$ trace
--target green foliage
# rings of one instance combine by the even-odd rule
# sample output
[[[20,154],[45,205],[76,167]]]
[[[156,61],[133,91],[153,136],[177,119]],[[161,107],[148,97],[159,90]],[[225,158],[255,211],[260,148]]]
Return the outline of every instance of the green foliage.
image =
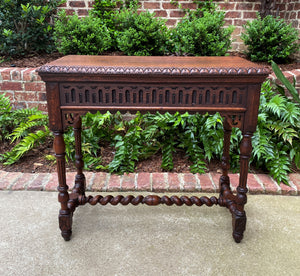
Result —
[[[9,56],[24,55],[34,53],[50,52],[54,50],[54,44],[52,36],[53,30],[51,22],[53,15],[56,11],[56,8],[63,2],[60,0],[54,0],[50,1],[40,0],[2,0],[0,3],[0,54]]]
[[[82,143],[83,157],[85,164],[85,169],[102,169],[117,173],[124,173],[133,172],[138,161],[145,159],[156,153],[162,153],[162,160],[161,167],[166,171],[170,171],[174,168],[173,155],[175,151],[182,150],[192,162],[190,169],[192,173],[202,173],[206,171],[206,162],[215,159],[221,159],[223,148],[223,132],[222,117],[218,113],[214,115],[184,114],[138,114],[131,120],[127,120],[119,113],[113,115],[109,113],[102,114],[98,113],[94,114],[88,114],[83,117]],[[300,107],[299,102],[293,101],[284,94],[285,89],[279,93],[276,86],[267,81],[262,86],[257,128],[252,140],[253,148],[253,154],[250,162],[256,167],[269,171],[276,181],[288,184],[288,174],[293,163],[300,169]],[[12,110],[8,98],[0,95],[0,122],[5,126],[1,132],[2,138],[5,137],[16,144],[11,152],[4,153],[1,157],[3,164],[11,164],[15,162],[33,147],[44,141],[50,134],[47,126],[47,116],[34,109]],[[232,128],[230,156],[231,160],[231,170],[239,169],[239,145],[242,138],[241,130]],[[65,134],[67,159],[75,161],[74,137],[73,130],[69,129]],[[113,161],[107,166],[103,167],[101,155],[101,148],[109,143],[114,147],[115,153]],[[8,135],[9,126],[18,126]]]
[[[177,1],[171,1],[171,5],[172,4],[181,9],[185,12],[188,17],[192,17],[194,16],[198,17],[202,17],[204,12],[214,13],[217,9],[217,4],[214,3],[213,0],[204,0],[206,1],[200,0],[193,0],[193,3],[196,4],[196,9],[192,10],[183,8],[182,4]]]
[[[0,94],[0,126],[1,124],[0,133],[0,141],[6,139],[9,135],[19,124],[24,123],[27,121],[28,117],[34,114],[36,110],[32,109],[22,109],[12,110],[12,105],[11,107],[10,99],[3,94]]]
[[[0,126],[1,124],[0,133],[0,140],[3,140],[4,137],[9,134],[9,132],[8,128],[10,127],[11,123],[11,115],[10,117],[11,111],[11,106],[9,98],[4,95],[6,94],[0,94]]]
[[[82,132],[82,152],[84,163],[84,169],[88,170],[95,169],[108,169],[102,166],[101,149],[101,144],[106,144],[111,142],[114,138],[117,133],[115,126],[119,125],[120,121],[120,117],[117,115],[114,116],[108,112],[104,114],[97,113],[95,114],[91,114],[89,113],[82,117],[82,123],[83,127]],[[64,135],[66,146],[66,154],[67,160],[75,161],[75,138],[71,127]]]
[[[126,9],[133,5],[137,5],[136,1],[131,1],[111,0],[96,0],[94,3],[92,11],[92,15],[97,17],[100,18],[107,27],[110,33],[111,39],[112,37],[111,50],[113,51],[118,50],[115,36],[116,26],[116,17],[117,17],[119,13],[119,9]]]
[[[31,109],[24,109],[13,111],[9,111],[13,113],[13,115],[11,115],[15,120],[19,122],[16,128],[8,135],[6,137],[11,143],[16,142],[16,145],[12,149],[12,150],[1,155],[0,154],[0,159],[4,165],[8,165],[12,164],[16,162],[23,156],[33,148],[39,145],[44,142],[46,138],[50,136],[50,132],[47,126],[48,122],[48,116],[35,108]]]
[[[298,33],[296,29],[291,26],[291,24],[286,24],[283,19],[276,18],[270,15],[262,19],[258,14],[256,19],[251,22],[249,21],[244,25],[245,31],[241,36],[241,38],[248,47],[246,54],[250,57],[252,61],[266,61],[270,62],[272,60],[278,63],[283,63],[288,61],[291,54],[295,53],[299,50],[298,37]]]
[[[211,13],[204,11],[203,16],[199,18],[195,13],[188,14],[177,26],[171,33],[171,39],[169,43],[171,50],[169,51],[182,55],[187,55],[185,54],[200,56],[218,56],[225,55],[230,48],[231,42],[230,36],[233,31],[234,27],[230,26],[224,29],[224,22],[225,12],[217,11]]]
[[[162,55],[166,53],[166,43],[169,39],[168,34],[168,29],[165,24],[165,20],[158,18],[152,13],[148,11],[137,13],[137,6],[134,5],[128,9],[121,9],[119,13],[116,14],[115,20],[116,28],[115,35],[118,49],[122,51],[127,55],[145,56],[154,55]]]
[[[55,23],[55,30],[54,35],[55,41],[58,51],[64,54],[78,54],[97,55],[102,53],[107,50],[111,47],[111,37],[108,29],[101,19],[90,15],[84,18],[80,18],[76,15],[71,16],[67,16],[65,11],[63,9],[59,14],[59,19]]]
[[[273,70],[278,79],[279,79],[289,92],[292,96],[294,101],[300,104],[300,98],[298,93],[295,87],[295,83],[296,81],[294,76],[294,87],[283,74],[277,64],[273,61],[271,62],[272,68]],[[284,95],[285,94],[284,87],[280,85],[277,85],[277,88],[282,95]]]
[[[288,172],[290,172],[291,165],[294,160],[297,167],[300,168],[300,141],[299,137],[300,129],[300,123],[299,119],[300,115],[300,105],[291,101],[287,96],[278,94],[269,80],[262,85],[262,89],[259,112],[257,130],[254,134],[253,139],[253,157],[252,162],[257,166],[268,170],[273,177],[280,183],[281,181],[286,184],[288,184]]]

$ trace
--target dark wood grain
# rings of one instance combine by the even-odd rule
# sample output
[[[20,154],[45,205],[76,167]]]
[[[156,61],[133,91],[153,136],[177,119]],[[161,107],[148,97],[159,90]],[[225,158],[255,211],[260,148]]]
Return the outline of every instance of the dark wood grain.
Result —
[[[246,225],[246,214],[244,207],[247,201],[247,183],[248,165],[252,150],[251,137],[256,128],[261,84],[269,73],[268,69],[238,57],[165,57],[67,56],[38,68],[39,75],[46,83],[50,127],[54,134],[54,148],[57,161],[57,170],[59,182],[59,200],[61,207],[59,214],[59,225],[65,240],[69,240],[72,232],[72,216],[77,207],[87,203],[94,205],[98,203],[104,205],[109,203],[113,205],[121,204],[126,205],[130,203],[134,205],[143,204],[154,206],[160,204],[180,206],[184,204],[188,206],[217,205],[227,207],[232,214],[233,238],[237,243],[242,240]],[[97,111],[104,112],[108,111],[113,112],[169,112],[212,113],[219,112],[224,118],[224,147],[222,161],[222,174],[220,178],[220,198],[177,196],[165,196],[161,197],[157,195],[139,196],[86,196],[85,191],[85,180],[81,148],[81,115]],[[240,145],[240,175],[237,192],[233,193],[230,187],[229,171],[230,141],[232,127],[240,128],[243,134],[243,138]],[[74,130],[75,142],[75,165],[77,170],[73,191],[69,195],[65,172],[65,148],[63,133],[67,126],[72,126]]]

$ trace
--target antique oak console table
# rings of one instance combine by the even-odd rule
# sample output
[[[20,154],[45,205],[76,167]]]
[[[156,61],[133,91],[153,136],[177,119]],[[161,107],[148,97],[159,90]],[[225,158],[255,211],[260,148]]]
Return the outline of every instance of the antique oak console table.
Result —
[[[269,70],[238,57],[142,57],[108,56],[67,56],[38,68],[38,73],[46,83],[47,97],[50,127],[54,134],[54,148],[57,161],[58,185],[58,200],[62,206],[59,212],[59,224],[63,237],[66,241],[70,239],[73,213],[78,206],[88,203],[94,205],[98,203],[104,205],[108,203],[115,205],[119,203],[126,205],[130,203],[136,205],[140,203],[150,205],[157,205],[162,203],[168,205],[204,205],[211,206],[217,204],[228,208],[232,215],[233,235],[234,240],[239,243],[242,239],[246,224],[246,214],[243,207],[246,203],[248,163],[252,151],[251,140],[252,135],[256,128],[261,84],[269,73]],[[81,115],[95,111],[108,112],[167,112],[212,113],[219,112],[224,118],[224,146],[222,162],[222,174],[219,181],[220,189],[219,198],[203,196],[199,198],[195,196],[170,197],[154,195],[142,196],[85,196],[85,177],[83,173],[83,163],[81,149]],[[232,192],[228,175],[229,165],[230,136],[232,127],[237,127],[241,129],[243,136],[240,146],[240,175],[236,194]],[[66,181],[65,164],[65,145],[63,136],[64,130],[69,126],[73,126],[75,138],[77,172],[73,189],[69,194]]]

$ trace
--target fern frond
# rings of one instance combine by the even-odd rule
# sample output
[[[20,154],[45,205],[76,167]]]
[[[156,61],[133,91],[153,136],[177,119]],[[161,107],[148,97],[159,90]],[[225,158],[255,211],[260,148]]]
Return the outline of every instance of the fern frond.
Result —
[[[281,112],[285,110],[285,107],[286,101],[284,97],[280,95],[275,95],[270,101],[265,104],[265,108],[271,112],[271,113],[280,117],[281,113]]]
[[[44,139],[50,135],[50,132],[48,128],[45,128],[45,131],[39,130],[33,133],[30,133],[21,140],[11,151],[6,153],[1,156],[3,156],[3,160],[5,160],[4,165],[10,165],[16,162],[17,161],[35,146],[39,145]]]

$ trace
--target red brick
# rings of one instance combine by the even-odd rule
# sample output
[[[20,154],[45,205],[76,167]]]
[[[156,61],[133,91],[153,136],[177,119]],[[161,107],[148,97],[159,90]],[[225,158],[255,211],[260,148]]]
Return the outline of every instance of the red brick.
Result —
[[[120,191],[121,187],[121,177],[123,176],[112,174],[111,175],[109,179],[107,187],[108,191],[112,191],[110,192],[116,191]]]
[[[6,90],[21,91],[22,89],[22,87],[21,82],[10,82],[6,81],[8,82],[3,82],[2,84],[2,88],[0,88],[4,91]]]
[[[233,19],[229,19],[227,18],[224,20],[225,22],[224,26],[228,26],[233,25]]]
[[[90,190],[92,185],[92,180],[94,176],[94,173],[92,172],[84,172],[86,185],[86,190]]]
[[[220,3],[219,6],[222,11],[222,9],[227,10],[234,10],[235,8],[235,3],[231,3],[227,2],[229,3]]]
[[[216,190],[210,178],[208,173],[204,173],[206,174],[196,174],[196,176],[199,180],[202,193],[203,192],[216,192]]]
[[[261,4],[256,4],[255,3],[254,8],[253,10],[258,11],[260,10],[261,6]]]
[[[197,183],[195,175],[191,173],[187,173],[183,174],[183,185],[184,191],[195,191],[196,189],[196,185]]]
[[[95,175],[91,189],[91,191],[105,191],[106,189],[106,184],[107,178],[109,174],[102,172],[98,172],[100,173],[96,173]]]
[[[250,193],[253,194],[264,193],[264,187],[262,187],[262,186],[255,177],[254,174],[250,174],[249,172],[248,176],[247,183],[249,190]]]
[[[60,8],[65,7],[67,7],[67,3],[66,2],[59,5]]]
[[[22,73],[22,77],[23,81],[33,81],[35,77],[36,72],[35,74],[35,72],[36,68],[28,68],[28,69],[23,71]]]
[[[76,13],[75,10],[71,9],[66,9],[66,13],[69,17],[70,14],[71,16],[75,14]]]
[[[156,17],[160,17],[164,18],[167,17],[167,12],[163,10],[154,10],[154,13]]]
[[[177,6],[173,4],[169,3],[162,3],[162,8],[165,10],[173,9],[177,9]]]
[[[236,6],[236,10],[252,10],[253,8],[253,3],[237,3]]]
[[[16,102],[14,103],[13,104],[13,108],[16,109],[22,109],[27,108],[26,102]]]
[[[278,186],[269,175],[265,174],[257,174],[257,176],[260,180],[260,182],[264,185],[265,191],[268,194],[277,194],[278,192]]]
[[[38,101],[47,101],[46,92],[41,92],[39,93],[38,94]]]
[[[179,192],[181,187],[180,186],[180,182],[179,175],[176,173],[168,173],[168,190],[172,192]]]
[[[249,18],[253,19],[256,18],[256,12],[243,12],[243,18],[245,19]]]
[[[79,17],[83,17],[88,16],[89,12],[88,14],[88,10],[83,9],[79,9],[77,12],[77,13]]]
[[[70,1],[69,4],[70,7],[85,7],[85,2],[83,1]]]
[[[31,101],[36,101],[38,100],[37,93],[35,92],[29,92],[26,91],[22,92],[15,92],[15,100],[18,101],[26,101],[24,102]]]
[[[91,8],[92,8],[95,3],[95,1],[89,1],[88,3],[88,7]]]
[[[237,11],[229,11],[225,13],[225,17],[228,18],[240,18],[242,17],[242,13]]]
[[[185,14],[185,12],[181,11],[170,11],[170,17],[183,17]]]
[[[181,6],[183,9],[196,9],[197,8],[197,4],[193,3],[182,3]]]
[[[165,177],[165,173],[152,173],[152,190],[156,192],[161,192],[166,190],[167,186],[166,180]]]
[[[177,22],[177,20],[175,19],[168,19],[166,23],[166,25],[171,26],[175,26]]]
[[[160,3],[156,2],[145,2],[144,5],[144,9],[160,9]]]
[[[35,82],[36,81],[40,81],[41,82],[42,81],[41,78],[36,71],[32,71],[31,74],[31,81]]]
[[[292,19],[296,19],[297,17],[297,16],[296,12],[291,12],[289,17],[290,21]]]
[[[8,68],[6,69],[5,70],[1,72],[1,79],[4,80],[11,80],[11,73],[10,73],[12,69]]]
[[[37,177],[27,186],[27,190],[36,191],[42,191],[46,182],[48,182],[47,178],[49,178],[49,174],[47,173],[39,173]]]
[[[45,185],[45,190],[48,191],[57,191],[58,181],[57,173],[51,173],[48,180]]]
[[[5,97],[8,97],[12,103],[14,100],[14,92],[9,92],[3,91],[5,92],[0,91],[0,95],[1,94],[5,94]],[[1,91],[1,82],[0,84],[0,89]]]
[[[5,178],[8,173],[8,172],[0,170],[0,179],[5,179]],[[2,181],[0,183],[0,190],[2,190],[6,188],[6,187]]]
[[[2,190],[9,189],[11,185],[13,185],[18,178],[22,176],[22,173],[20,172],[9,172],[8,174],[4,174],[6,175],[1,179],[0,184],[0,190]]]
[[[45,83],[43,82],[26,82],[24,85],[24,90],[27,91],[46,91]]]
[[[66,184],[68,185],[69,189],[69,190],[73,190],[72,189],[75,183],[75,180],[76,172],[69,172],[67,173],[66,174]]]
[[[294,3],[289,3],[287,7],[288,12],[289,11],[293,11],[294,9]]]
[[[135,190],[135,175],[137,174],[130,173],[129,174],[125,174],[123,175],[122,188],[120,188],[124,191],[131,191]]]
[[[210,172],[210,174],[212,178],[213,183],[216,188],[216,192],[220,192],[220,186],[219,188],[220,184],[219,186],[219,180],[221,176],[221,174],[219,173],[214,172]]]
[[[21,68],[19,69],[13,70],[11,73],[11,79],[15,81],[20,81],[21,79],[21,71],[19,71],[23,69]]]
[[[137,179],[137,184],[138,190],[143,191],[150,191],[151,189],[150,177],[150,173],[139,173]]]
[[[239,19],[234,19],[233,23],[234,21],[233,25],[237,26],[241,26],[245,25],[248,21],[249,20]]]
[[[45,104],[37,102],[32,103],[28,103],[27,101],[27,108],[38,108],[38,110],[47,112],[47,105],[45,102]]]
[[[290,174],[289,173],[290,180],[296,187],[299,195],[300,193],[300,174],[294,173]]]
[[[14,184],[11,189],[14,190],[24,190],[26,186],[31,184],[31,183],[37,175],[30,173],[23,173],[22,177],[18,178],[16,182]]]
[[[229,173],[228,175],[230,179],[230,185],[233,192],[236,192],[236,189],[239,184],[239,174],[235,174]]]
[[[280,183],[281,193],[283,195],[297,195],[297,191],[291,186],[285,185],[284,183]]]

